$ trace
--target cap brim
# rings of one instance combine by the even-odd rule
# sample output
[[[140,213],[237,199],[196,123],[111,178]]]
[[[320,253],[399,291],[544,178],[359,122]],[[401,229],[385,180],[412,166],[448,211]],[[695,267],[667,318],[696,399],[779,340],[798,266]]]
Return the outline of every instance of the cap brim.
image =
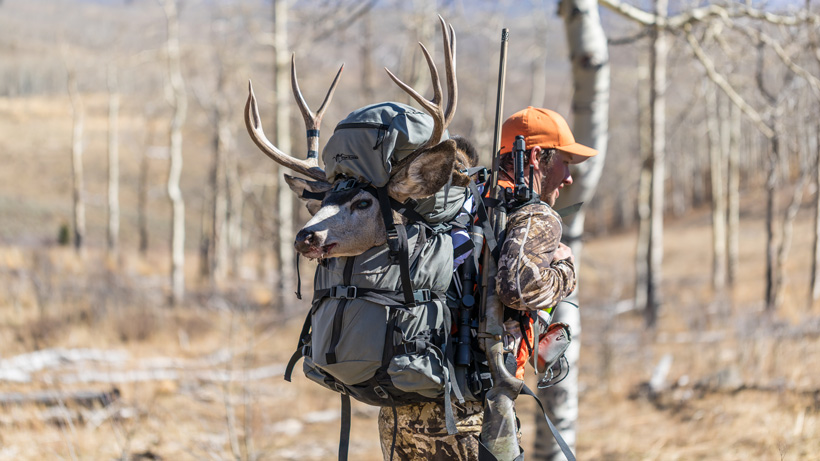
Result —
[[[566,146],[556,147],[556,150],[570,155],[572,159],[571,164],[577,164],[597,155],[598,151],[578,143],[574,143]]]

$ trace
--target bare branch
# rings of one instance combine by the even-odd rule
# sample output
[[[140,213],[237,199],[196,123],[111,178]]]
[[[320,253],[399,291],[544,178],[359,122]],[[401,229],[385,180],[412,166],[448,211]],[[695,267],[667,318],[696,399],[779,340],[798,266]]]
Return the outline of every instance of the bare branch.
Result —
[[[732,102],[751,120],[761,133],[769,139],[773,138],[775,134],[774,130],[765,123],[761,115],[742,98],[734,89],[724,76],[717,71],[711,59],[707,56],[698,42],[691,32],[691,25],[686,25],[684,29],[686,36],[688,42],[698,60],[700,61],[707,73],[708,77],[724,91]]]
[[[770,46],[787,68],[795,74],[805,80],[809,85],[816,98],[820,99],[820,80],[804,68],[794,62],[779,42],[770,36],[759,30],[734,24],[731,26],[763,44]]]
[[[780,15],[763,11],[744,5],[735,5],[730,9],[715,5],[709,5],[705,7],[692,9],[667,18],[664,24],[661,24],[662,19],[653,14],[618,0],[598,0],[599,4],[626,18],[644,25],[652,25],[657,24],[668,29],[675,30],[681,29],[686,25],[703,21],[709,18],[731,18],[746,17],[759,20],[778,25],[797,25],[806,23],[814,25],[820,24],[820,16],[805,9],[796,15]]]

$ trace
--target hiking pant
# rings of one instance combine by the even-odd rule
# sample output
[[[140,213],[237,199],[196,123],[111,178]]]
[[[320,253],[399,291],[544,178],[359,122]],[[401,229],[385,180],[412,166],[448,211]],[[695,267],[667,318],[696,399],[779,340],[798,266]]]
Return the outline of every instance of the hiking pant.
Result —
[[[416,460],[433,461],[478,461],[478,443],[481,431],[483,418],[483,405],[478,402],[466,402],[462,405],[457,403],[453,405],[454,414],[458,435],[449,435],[446,430],[444,409],[442,402],[427,402],[396,407],[398,422],[392,458],[395,461],[412,461]],[[382,407],[379,414],[378,423],[382,451],[385,461],[390,460],[394,428],[392,407]]]

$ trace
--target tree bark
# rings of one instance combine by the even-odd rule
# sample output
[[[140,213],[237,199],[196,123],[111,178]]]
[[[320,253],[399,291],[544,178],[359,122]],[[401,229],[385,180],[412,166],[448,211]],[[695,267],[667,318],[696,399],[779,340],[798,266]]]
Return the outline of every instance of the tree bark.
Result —
[[[580,202],[588,202],[592,199],[600,179],[607,151],[609,106],[610,74],[607,40],[601,24],[597,2],[593,0],[566,0],[560,3],[559,14],[563,20],[572,63],[572,76],[574,84],[572,103],[573,132],[577,142],[598,149],[598,155],[574,167],[572,172],[574,183],[563,190],[556,205],[557,209]],[[556,310],[555,321],[564,322],[570,325],[574,340],[566,353],[570,371],[564,380],[551,388],[539,390],[540,397],[544,399],[551,418],[569,445],[574,449],[576,440],[576,425],[578,414],[578,379],[581,333],[580,311],[570,303],[578,304],[578,294],[583,284],[583,278],[579,278],[578,287],[568,299],[569,303],[564,303]],[[564,219],[564,241],[572,248],[576,261],[576,267],[580,267],[585,213],[583,209]],[[535,450],[537,459],[564,459],[560,449],[556,444],[542,415],[536,417],[537,435]]]
[[[708,142],[711,188],[712,234],[712,286],[716,293],[724,290],[726,273],[725,269],[726,259],[726,204],[724,192],[723,157],[723,146],[721,140],[721,126],[718,105],[717,87],[710,81],[706,79],[705,84]]]
[[[118,121],[120,100],[117,78],[118,68],[113,65],[109,65],[108,72],[109,108],[108,131],[108,214],[107,237],[107,248],[110,256],[116,258],[119,248],[120,209],[119,204],[119,125]]]
[[[814,234],[813,243],[810,285],[810,295],[809,310],[813,309],[813,305],[820,296],[820,271],[817,270],[820,268],[820,123],[815,126],[815,134],[816,138],[815,147],[815,153],[813,169],[813,178],[815,189],[814,210],[815,214],[814,219]]]
[[[639,219],[635,259],[635,284],[634,305],[637,310],[644,312],[647,308],[647,302],[649,267],[650,221],[652,173],[651,155],[650,104],[648,86],[648,68],[642,65],[639,69],[638,102],[639,106],[638,124],[641,165],[639,180],[638,202],[637,209]]]
[[[730,128],[728,153],[727,184],[728,191],[727,222],[727,281],[730,286],[734,286],[736,279],[737,267],[739,255],[739,214],[740,160],[741,114],[737,106],[730,104],[729,108]]]
[[[292,153],[290,121],[290,106],[289,99],[291,95],[289,70],[290,62],[290,57],[287,52],[288,42],[288,31],[287,27],[289,3],[285,0],[275,0],[273,5],[274,27],[274,49],[275,55],[274,78],[274,86],[276,105],[275,145],[282,151],[286,153]],[[293,229],[293,193],[280,175],[278,179],[276,192],[278,208],[277,230],[278,234],[276,253],[278,257],[278,277],[275,295],[280,309],[285,310],[291,294],[294,280],[294,251],[293,244],[295,236]]]
[[[74,246],[77,253],[82,253],[84,249],[84,243],[86,231],[85,199],[84,195],[83,144],[84,119],[85,115],[84,106],[77,87],[76,70],[69,62],[72,58],[68,57],[66,61],[68,79],[67,83],[72,112],[73,127],[72,132],[72,147],[71,151],[72,165],[72,193]]]
[[[770,148],[767,172],[766,188],[766,270],[765,308],[767,312],[773,312],[777,306],[777,295],[779,291],[779,276],[780,272],[776,265],[778,261],[777,250],[776,215],[776,188],[778,184],[778,161],[779,149],[778,136],[770,138]]]
[[[652,168],[650,235],[648,261],[647,307],[645,311],[645,319],[647,327],[655,329],[662,302],[662,298],[663,226],[665,171],[665,101],[667,56],[668,50],[665,27],[668,5],[668,0],[655,0],[655,11],[657,19],[652,27],[651,76],[650,104],[651,112],[651,147],[650,162]]]
[[[182,73],[179,40],[179,26],[177,6],[175,0],[160,0],[165,12],[167,23],[167,38],[166,49],[168,56],[168,70],[169,82],[172,92],[171,104],[173,109],[173,114],[169,130],[169,154],[170,158],[167,185],[167,192],[172,208],[171,263],[171,305],[177,305],[183,301],[185,293],[185,205],[180,187],[180,181],[183,165],[182,146],[183,140],[182,127],[185,121],[187,113],[187,98],[184,79]]]
[[[227,78],[225,66],[220,60],[217,80],[216,99],[214,105],[213,121],[215,125],[215,130],[213,143],[214,155],[210,173],[211,189],[211,235],[208,272],[210,284],[214,287],[219,287],[225,277],[225,266],[228,258],[227,229],[228,207],[226,162],[232,142],[232,134],[230,124],[230,112],[227,100],[226,82]]]

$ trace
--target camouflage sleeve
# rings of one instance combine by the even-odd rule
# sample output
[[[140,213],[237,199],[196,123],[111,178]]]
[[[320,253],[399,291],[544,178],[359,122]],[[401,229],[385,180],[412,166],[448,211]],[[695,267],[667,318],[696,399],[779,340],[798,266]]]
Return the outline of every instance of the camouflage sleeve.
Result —
[[[521,310],[534,310],[552,308],[575,289],[575,272],[573,263],[569,259],[554,261],[553,256],[560,242],[562,231],[560,218],[547,204],[538,203],[528,205],[517,210],[508,217],[507,234],[500,253],[496,283],[497,294],[502,302],[509,307]]]

